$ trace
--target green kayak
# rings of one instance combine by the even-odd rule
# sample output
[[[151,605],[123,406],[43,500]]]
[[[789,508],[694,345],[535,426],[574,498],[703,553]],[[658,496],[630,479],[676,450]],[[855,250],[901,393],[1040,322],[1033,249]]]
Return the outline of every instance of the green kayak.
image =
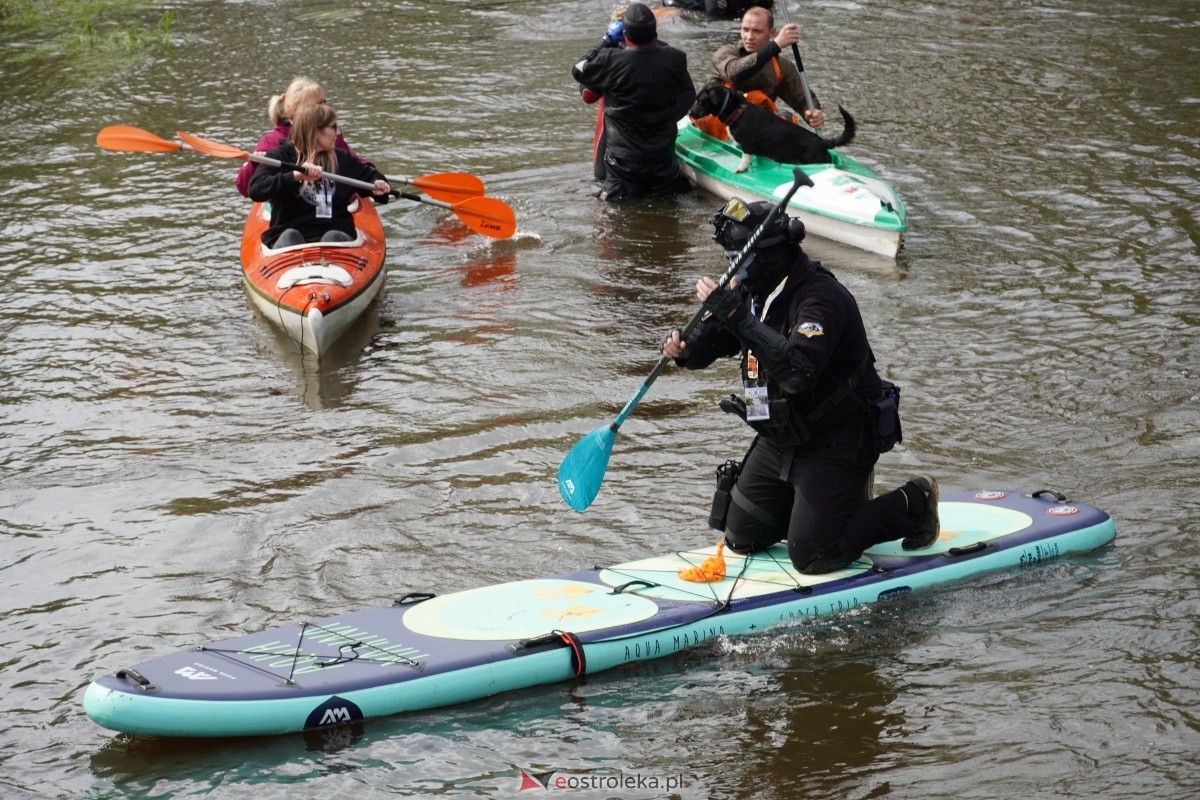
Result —
[[[685,117],[680,122],[675,148],[682,172],[693,184],[723,199],[735,196],[747,201],[762,200],[778,201],[792,185],[794,168],[798,166],[812,179],[814,186],[801,188],[789,203],[788,212],[804,221],[808,233],[891,258],[895,257],[906,229],[906,209],[898,194],[878,176],[856,160],[837,151],[830,151],[833,163],[797,165],[782,164],[765,158],[754,157],[748,170],[741,173],[733,172],[743,155],[736,142],[719,140],[700,131]]]

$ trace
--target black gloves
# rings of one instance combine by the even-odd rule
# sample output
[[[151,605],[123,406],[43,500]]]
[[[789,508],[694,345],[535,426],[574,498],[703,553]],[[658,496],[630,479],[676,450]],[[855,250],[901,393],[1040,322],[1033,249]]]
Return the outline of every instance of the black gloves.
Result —
[[[744,319],[749,315],[749,310],[745,301],[746,299],[742,292],[722,286],[713,290],[703,302],[703,307],[709,311],[725,328],[733,329]]]

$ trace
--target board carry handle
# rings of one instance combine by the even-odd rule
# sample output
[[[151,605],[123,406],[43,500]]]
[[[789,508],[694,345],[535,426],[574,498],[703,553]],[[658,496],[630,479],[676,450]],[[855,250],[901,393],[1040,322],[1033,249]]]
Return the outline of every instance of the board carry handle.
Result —
[[[519,641],[509,646],[510,651],[517,652],[535,647],[553,644],[561,646],[568,646],[571,650],[571,665],[575,677],[584,677],[586,673],[586,658],[582,643],[578,636],[571,632],[556,629],[546,634]]]
[[[539,636],[521,640],[511,645],[509,649],[513,651],[518,651],[551,644],[556,644],[561,642],[560,637],[554,633],[548,633]]]
[[[117,671],[115,674],[117,678],[126,680],[136,685],[139,690],[148,693],[154,693],[160,691],[151,681],[136,670],[131,668],[126,668]]]
[[[1059,492],[1049,489],[1043,489],[1032,493],[1030,496],[1036,499],[1040,499],[1043,495],[1048,495],[1053,497],[1057,503],[1065,503],[1069,502],[1066,496]]]
[[[608,593],[612,595],[622,594],[627,588],[638,586],[646,588],[655,588],[662,585],[647,580],[639,579],[635,579],[615,587]]]
[[[425,592],[412,592],[406,594],[399,598],[393,601],[393,606],[412,605],[437,597],[435,593]]]
[[[947,556],[957,557],[979,553],[987,549],[987,543],[983,541],[978,541],[969,545],[958,547],[952,547],[947,552]]]

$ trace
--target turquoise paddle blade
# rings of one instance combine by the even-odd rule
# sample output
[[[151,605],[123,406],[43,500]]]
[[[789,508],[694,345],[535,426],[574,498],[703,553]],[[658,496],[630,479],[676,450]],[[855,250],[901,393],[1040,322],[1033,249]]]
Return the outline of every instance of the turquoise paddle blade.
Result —
[[[591,432],[575,444],[561,463],[558,473],[558,485],[561,497],[574,510],[583,511],[591,504],[597,495],[604,477],[616,435],[614,426],[606,425]]]
[[[663,355],[637,391],[610,425],[593,431],[575,445],[560,465],[558,480],[560,495],[567,504],[577,511],[583,511],[592,503],[599,491],[618,429],[630,415],[671,359]],[[753,254],[757,241],[783,212],[790,200],[801,185],[813,185],[812,180],[800,168],[793,170],[794,182],[788,191],[751,235],[747,242],[718,283],[724,287]],[[682,338],[686,338],[702,320],[705,310],[702,306],[693,315],[681,332]]]

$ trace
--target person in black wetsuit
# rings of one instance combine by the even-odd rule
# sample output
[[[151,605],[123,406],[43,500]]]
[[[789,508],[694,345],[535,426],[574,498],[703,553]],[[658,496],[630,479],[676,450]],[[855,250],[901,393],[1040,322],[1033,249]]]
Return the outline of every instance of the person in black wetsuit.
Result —
[[[884,390],[855,297],[820,263],[810,260],[799,245],[804,225],[783,215],[760,237],[749,260],[725,289],[706,276],[696,283],[697,296],[710,313],[683,342],[677,329],[665,337],[661,353],[686,369],[703,369],[720,357],[741,356],[744,396],[732,395],[720,405],[749,423],[758,432],[743,460],[724,523],[726,546],[738,553],[760,551],[786,538],[791,563],[801,572],[815,574],[843,569],[874,544],[902,538],[905,550],[929,548],[938,536],[937,482],[930,476],[921,476],[892,491],[868,500],[873,469],[880,454],[878,403]],[[745,204],[735,198],[713,220],[717,240],[731,257],[740,251],[771,210],[769,202]]]
[[[255,201],[271,201],[271,222],[263,237],[263,245],[279,248],[317,241],[352,241],[356,233],[349,205],[355,194],[371,194],[377,203],[387,203],[390,186],[384,176],[372,166],[365,164],[348,151],[336,147],[338,128],[336,112],[329,106],[312,104],[301,107],[296,113],[289,138],[266,154],[269,158],[302,166],[299,170],[261,164],[250,179],[248,196]],[[368,192],[325,177],[325,173],[331,173],[373,184],[374,192]]]
[[[674,152],[677,123],[694,102],[695,91],[684,53],[658,40],[655,16],[645,4],[632,3],[621,18],[625,48],[607,35],[572,68],[572,75],[586,91],[604,98],[604,166],[600,197],[609,201],[678,193],[689,190],[688,182],[680,173]]]

